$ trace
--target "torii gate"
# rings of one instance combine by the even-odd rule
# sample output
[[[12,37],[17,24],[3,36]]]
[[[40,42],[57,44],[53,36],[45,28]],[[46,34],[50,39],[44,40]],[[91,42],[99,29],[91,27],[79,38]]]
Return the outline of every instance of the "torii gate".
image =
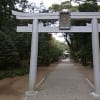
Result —
[[[86,26],[71,26],[71,29],[69,30],[60,30],[58,25],[58,27],[54,27],[48,26],[44,27],[44,26],[39,24],[38,20],[58,20],[59,18],[59,13],[24,13],[13,11],[12,10],[12,14],[17,16],[16,17],[16,18],[22,20],[33,20],[33,23],[28,25],[29,26],[18,26],[17,28],[17,32],[32,32],[32,36],[31,51],[30,65],[29,80],[29,92],[27,92],[29,96],[30,95],[32,94],[34,95],[36,79],[37,67],[37,62],[38,46],[38,32],[47,32],[51,33],[56,32],[60,33],[61,32],[71,32],[78,33],[79,32],[83,33],[92,32],[92,43],[93,57],[94,73],[94,79],[95,91],[94,93],[95,95],[100,97],[100,56],[99,39],[100,25],[98,23],[98,19],[100,19],[100,13],[98,12],[72,12],[71,15],[71,19],[89,19],[91,20],[91,24],[90,24]]]

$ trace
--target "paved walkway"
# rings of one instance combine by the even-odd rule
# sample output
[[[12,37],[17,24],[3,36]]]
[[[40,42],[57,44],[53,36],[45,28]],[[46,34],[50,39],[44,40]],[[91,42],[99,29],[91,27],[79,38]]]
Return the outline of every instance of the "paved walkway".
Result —
[[[91,87],[80,72],[79,72],[77,67],[72,63],[67,61],[64,61],[57,65],[57,66],[54,71],[50,73],[45,82],[41,85],[39,89],[39,93],[36,95],[32,97],[29,97],[25,100],[100,100],[95,98],[91,95],[88,93],[90,93],[94,90]]]

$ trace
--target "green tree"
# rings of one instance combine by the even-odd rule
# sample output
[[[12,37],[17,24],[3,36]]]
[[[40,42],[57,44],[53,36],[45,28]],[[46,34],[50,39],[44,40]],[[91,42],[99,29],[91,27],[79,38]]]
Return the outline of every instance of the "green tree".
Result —
[[[72,48],[74,45],[75,47],[71,49],[71,54],[74,59],[78,61],[80,58],[80,62],[84,65],[88,65],[89,62],[92,62],[92,45],[91,41],[92,43],[91,37],[91,33],[85,34],[80,34],[82,33],[78,34],[75,34],[71,35],[71,44]],[[99,11],[99,7],[96,2],[93,2],[89,3],[91,2],[86,2],[86,3],[79,5],[79,11],[82,12],[92,12]],[[92,22],[89,20],[80,20],[82,21],[78,21],[74,22],[76,21],[72,22],[76,25],[86,25],[87,22],[90,23]]]
[[[91,47],[92,49],[91,37],[91,33],[84,34],[78,33],[77,34],[71,33],[65,33],[64,36],[66,41],[70,48],[71,53],[71,57],[76,61],[80,61],[83,65],[86,65],[90,62],[92,62],[92,51]],[[88,0],[86,1],[78,6],[76,7],[72,7],[71,5],[71,10],[74,11],[80,10],[78,11],[83,12],[92,12],[99,11],[99,7],[96,2],[96,0]],[[91,21],[89,20],[78,20],[80,21],[76,20],[77,21],[72,20],[71,23],[73,25],[82,26],[86,26],[86,23],[91,23]],[[61,9],[61,6],[64,6],[66,9],[67,7],[63,5],[63,4],[62,2],[60,6],[59,4],[59,9],[57,10],[57,6],[56,9],[56,10],[55,9],[54,7],[50,7],[53,8],[51,9],[55,11],[58,11],[62,10],[63,8]]]
[[[10,66],[17,66],[20,64],[18,63],[20,59],[19,57],[19,53],[16,46],[15,42],[16,34],[16,29],[15,31],[16,24],[19,22],[15,19],[16,18],[12,16],[12,10],[19,10],[16,8],[16,4],[23,2],[26,2],[26,0],[22,1],[16,0],[0,0],[0,67],[4,68],[4,69],[8,67],[8,66],[12,67]],[[22,4],[19,4],[23,6],[21,6],[23,9],[24,5]]]
[[[85,3],[80,5],[79,7],[79,11],[82,12],[95,12],[99,10],[99,7],[96,2],[90,3],[86,3],[88,2]]]
[[[51,34],[45,33],[40,33],[39,36],[39,51],[38,56],[39,54],[38,59],[38,64],[41,65],[47,65],[59,60],[60,57],[65,49],[63,49],[65,45],[64,45],[61,43],[60,43],[54,39],[52,38]]]

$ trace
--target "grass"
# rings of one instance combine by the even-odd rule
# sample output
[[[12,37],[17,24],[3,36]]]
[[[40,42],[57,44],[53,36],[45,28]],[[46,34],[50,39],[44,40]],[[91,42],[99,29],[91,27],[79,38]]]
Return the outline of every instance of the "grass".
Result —
[[[10,77],[21,76],[25,75],[29,73],[29,67],[20,67],[18,68],[11,69],[5,70],[0,70],[0,79],[2,79]]]

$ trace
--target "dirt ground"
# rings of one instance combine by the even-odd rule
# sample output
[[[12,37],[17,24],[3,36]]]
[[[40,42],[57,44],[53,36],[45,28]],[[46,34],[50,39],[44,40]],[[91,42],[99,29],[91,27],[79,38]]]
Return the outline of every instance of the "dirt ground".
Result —
[[[27,92],[28,88],[28,75],[24,76],[18,77],[20,76],[12,78],[8,78],[1,80],[0,81],[0,100],[22,100],[22,98],[25,93],[26,90]],[[38,68],[37,75],[37,84],[45,75],[49,74],[50,71],[54,69],[54,65],[56,64],[52,64],[52,65],[46,67],[42,67],[44,66]]]
[[[23,96],[28,89],[28,75],[24,76],[11,78],[7,78],[2,80],[0,80],[0,100],[21,100]],[[77,65],[78,70],[79,68],[80,73],[82,73],[86,79],[87,77],[93,84],[93,69],[90,68],[90,66],[85,67],[80,64],[75,63],[75,65]],[[54,69],[55,64],[50,65],[52,66],[38,68],[37,77],[37,83],[46,75]]]

